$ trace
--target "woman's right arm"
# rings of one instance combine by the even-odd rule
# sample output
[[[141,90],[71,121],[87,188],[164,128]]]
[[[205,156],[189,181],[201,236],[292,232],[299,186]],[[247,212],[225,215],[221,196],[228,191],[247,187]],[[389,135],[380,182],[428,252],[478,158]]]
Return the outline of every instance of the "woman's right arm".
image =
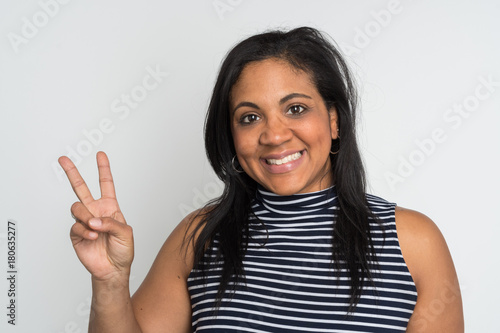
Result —
[[[140,327],[134,315],[130,297],[129,288],[130,267],[133,257],[133,242],[132,229],[125,224],[108,217],[95,218],[83,204],[79,202],[72,206],[72,213],[77,221],[71,229],[70,236],[76,253],[82,263],[91,274],[92,286],[92,299],[89,323],[89,332],[143,332]]]
[[[129,288],[130,269],[134,254],[132,229],[126,222],[117,202],[108,157],[102,152],[98,152],[97,157],[101,198],[95,201],[74,164],[66,157],[62,157],[58,160],[66,173],[75,193],[80,201],[73,204],[71,211],[76,221],[71,229],[70,236],[78,258],[91,274],[93,294],[89,324],[89,332],[118,332],[122,333],[133,332],[190,332],[191,309],[186,281],[191,269],[192,261],[191,251],[181,251],[189,217],[178,226],[166,241],[145,280],[132,299],[130,295]]]
[[[93,294],[89,332],[165,332],[186,333],[191,332],[191,308],[190,299],[187,287],[187,279],[192,268],[192,252],[188,244],[184,244],[185,236],[189,234],[188,227],[191,216],[188,216],[177,226],[165,242],[155,260],[147,276],[132,298],[130,298],[128,281],[130,275],[118,276],[112,280],[101,281],[92,276]]]

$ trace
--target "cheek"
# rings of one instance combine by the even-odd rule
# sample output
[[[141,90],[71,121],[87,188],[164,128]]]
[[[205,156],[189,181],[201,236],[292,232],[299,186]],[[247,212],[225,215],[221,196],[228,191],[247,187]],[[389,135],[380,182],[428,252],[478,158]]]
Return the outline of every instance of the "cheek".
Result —
[[[332,138],[331,135],[331,130],[329,124],[322,121],[314,123],[309,123],[307,127],[303,129],[303,133],[305,133],[308,138],[309,144],[315,144],[319,146],[330,146]]]
[[[316,142],[318,142],[318,149],[322,151],[323,152],[325,151],[329,151],[331,147],[331,136],[329,131],[326,131],[322,133],[324,135],[319,136],[316,138]]]
[[[254,146],[256,145],[252,143],[252,136],[246,131],[237,130],[233,130],[232,132],[233,136],[233,140],[236,153],[242,157],[243,157],[247,156],[250,152],[255,151]]]

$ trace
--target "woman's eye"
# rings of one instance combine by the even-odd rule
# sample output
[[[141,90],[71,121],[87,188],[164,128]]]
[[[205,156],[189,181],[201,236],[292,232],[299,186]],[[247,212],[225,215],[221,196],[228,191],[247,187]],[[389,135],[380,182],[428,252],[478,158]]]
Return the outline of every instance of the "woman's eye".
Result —
[[[303,106],[299,105],[293,105],[288,109],[287,114],[294,114],[292,115],[300,114],[305,111],[305,108]]]
[[[249,124],[253,122],[258,120],[260,118],[257,115],[253,114],[243,116],[240,120],[240,122],[244,124]]]

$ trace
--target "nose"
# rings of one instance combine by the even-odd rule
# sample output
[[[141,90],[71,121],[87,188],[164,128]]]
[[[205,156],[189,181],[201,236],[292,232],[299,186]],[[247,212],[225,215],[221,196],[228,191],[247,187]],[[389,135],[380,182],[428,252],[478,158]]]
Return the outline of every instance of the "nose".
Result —
[[[281,119],[277,116],[272,116],[267,118],[259,139],[260,144],[267,145],[280,145],[285,142],[291,139],[293,135],[293,131],[287,123],[285,119]]]

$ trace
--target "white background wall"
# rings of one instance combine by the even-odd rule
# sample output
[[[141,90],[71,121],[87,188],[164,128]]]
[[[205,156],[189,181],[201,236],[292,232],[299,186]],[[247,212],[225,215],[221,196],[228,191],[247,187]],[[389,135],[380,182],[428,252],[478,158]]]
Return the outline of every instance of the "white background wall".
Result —
[[[328,33],[341,45],[357,77],[361,92],[360,141],[370,180],[370,192],[406,207],[422,211],[437,223],[448,242],[462,286],[467,332],[498,332],[498,290],[499,218],[494,209],[498,206],[500,178],[499,138],[500,84],[499,5],[494,1],[437,1],[386,0],[368,1],[254,1],[236,0],[184,1],[80,1],[32,0],[26,1],[0,0],[0,266],[7,275],[7,220],[17,221],[18,284],[17,326],[7,325],[7,280],[0,278],[0,332],[85,332],[91,291],[89,275],[76,258],[68,236],[72,221],[69,210],[76,198],[55,163],[58,157],[76,150],[78,167],[97,197],[98,188],[95,152],[105,150],[110,157],[121,207],[135,232],[136,250],[131,287],[134,292],[146,274],[164,240],[182,217],[221,190],[205,158],[202,134],[204,115],[219,64],[230,47],[243,38],[270,28],[310,25]],[[148,69],[160,71],[159,82],[128,114],[121,95],[135,93],[138,100]]]

